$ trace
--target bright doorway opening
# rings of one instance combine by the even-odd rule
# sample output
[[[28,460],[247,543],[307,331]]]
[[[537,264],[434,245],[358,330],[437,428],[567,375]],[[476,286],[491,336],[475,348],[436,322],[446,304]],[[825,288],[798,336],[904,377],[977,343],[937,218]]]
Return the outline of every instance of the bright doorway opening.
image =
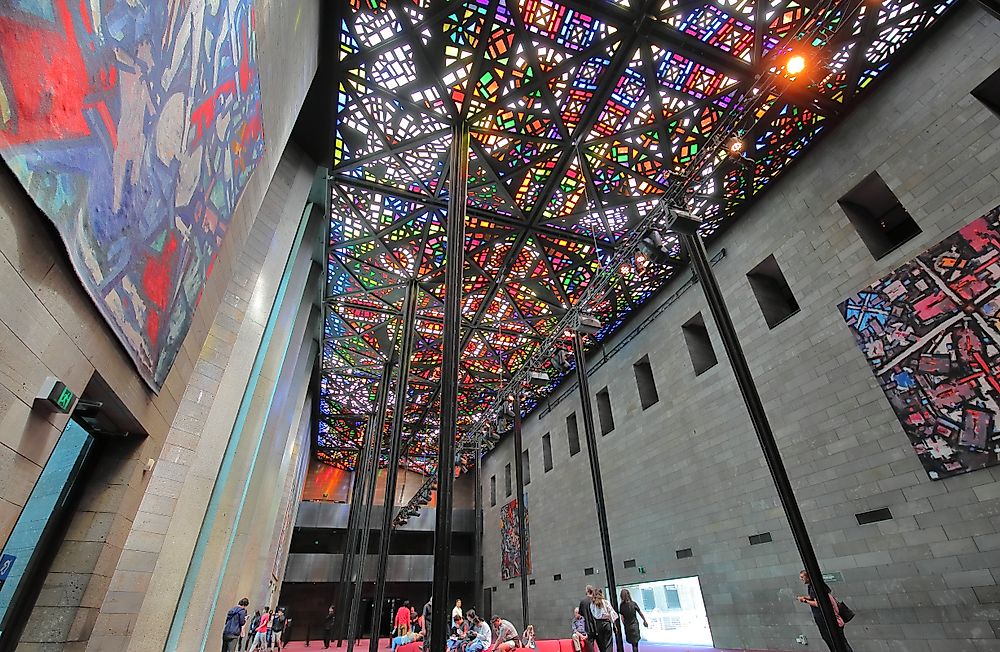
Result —
[[[649,623],[649,627],[640,627],[642,641],[659,644],[713,646],[713,642],[698,576],[682,578],[625,585],[619,588],[628,589],[633,599],[639,606]]]

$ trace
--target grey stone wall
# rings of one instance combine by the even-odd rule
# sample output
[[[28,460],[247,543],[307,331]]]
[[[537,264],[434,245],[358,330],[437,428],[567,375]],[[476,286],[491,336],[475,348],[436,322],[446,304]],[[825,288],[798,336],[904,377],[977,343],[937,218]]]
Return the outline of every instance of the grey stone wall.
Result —
[[[959,9],[840,126],[817,145],[710,249],[726,248],[728,254],[715,268],[765,404],[824,570],[842,572],[844,581],[831,586],[859,615],[847,630],[855,651],[999,650],[1000,642],[1000,467],[935,482],[928,479],[837,309],[840,301],[1000,203],[1000,119],[971,96],[970,91],[1000,67],[1000,23],[972,3]],[[813,649],[824,649],[808,610],[797,602],[800,562],[700,287],[694,286],[591,379],[592,393],[608,387],[616,426],[599,442],[618,584],[698,575],[717,646],[796,650],[795,635],[805,632]],[[533,465],[528,491],[534,586],[529,587],[531,618],[542,638],[565,637],[572,609],[586,584],[605,582],[586,452],[569,456],[565,418],[580,408],[575,395],[540,419],[537,412],[525,420],[524,440]],[[879,261],[873,259],[836,200],[876,169],[923,230],[921,234]],[[514,453],[509,438],[485,459],[485,583],[493,592],[493,608],[520,624],[520,586],[499,580],[499,509],[505,502],[502,472]],[[769,331],[745,274],[773,253],[802,310]],[[699,311],[703,314],[720,363],[696,378],[680,327]],[[631,364],[649,354],[660,401],[642,411]],[[855,513],[889,507],[894,519],[860,527]],[[550,432],[554,469],[543,473],[541,437]],[[750,547],[748,536],[770,531],[774,542]],[[489,508],[490,477],[497,476],[498,505]],[[675,550],[691,547],[694,557],[677,561]],[[621,565],[634,558],[645,574]],[[593,566],[599,573],[585,578],[584,568]]]

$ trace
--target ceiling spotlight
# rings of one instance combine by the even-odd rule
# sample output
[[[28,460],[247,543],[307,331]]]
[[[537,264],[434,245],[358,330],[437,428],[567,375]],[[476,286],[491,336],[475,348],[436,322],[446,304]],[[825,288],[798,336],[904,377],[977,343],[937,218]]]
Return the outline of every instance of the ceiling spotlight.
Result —
[[[725,141],[725,146],[727,153],[731,156],[738,157],[744,154],[745,149],[745,145],[741,138],[734,135]]]
[[[527,380],[532,384],[543,386],[548,385],[551,379],[545,371],[537,371],[533,370],[528,372]]]
[[[619,271],[622,276],[626,276],[632,273],[633,270],[631,266],[624,262],[620,267]]]
[[[803,71],[807,65],[804,57],[800,55],[793,55],[788,60],[785,67],[787,72],[791,75],[797,75]]]
[[[649,231],[645,237],[640,241],[639,246],[640,251],[650,260],[662,264],[669,262],[671,258],[669,246],[664,241],[660,232],[654,229]]]
[[[595,316],[588,314],[581,314],[579,318],[579,322],[578,331],[584,334],[596,334],[602,327],[600,320]]]
[[[561,374],[567,373],[570,369],[570,358],[569,353],[566,349],[558,348],[552,354],[549,359],[549,362],[556,371]]]

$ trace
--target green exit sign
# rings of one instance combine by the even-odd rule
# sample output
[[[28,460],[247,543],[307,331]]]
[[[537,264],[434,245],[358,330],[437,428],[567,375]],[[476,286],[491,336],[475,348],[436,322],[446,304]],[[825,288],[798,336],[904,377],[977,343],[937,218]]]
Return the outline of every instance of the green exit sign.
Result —
[[[58,411],[65,414],[70,412],[77,397],[64,383],[52,377],[48,377],[44,383],[40,393],[36,397],[34,403],[34,407]]]

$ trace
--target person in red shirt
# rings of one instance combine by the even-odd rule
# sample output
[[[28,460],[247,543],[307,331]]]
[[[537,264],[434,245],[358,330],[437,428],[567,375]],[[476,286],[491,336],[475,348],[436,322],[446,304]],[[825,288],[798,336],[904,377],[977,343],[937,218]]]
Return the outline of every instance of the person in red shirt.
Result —
[[[254,637],[251,645],[248,649],[248,652],[253,652],[258,649],[265,650],[268,646],[267,634],[270,628],[271,615],[269,606],[265,606],[262,611],[260,619],[254,631]]]
[[[395,635],[398,636],[404,636],[408,634],[410,630],[411,614],[409,601],[404,601],[397,611],[394,619]]]

